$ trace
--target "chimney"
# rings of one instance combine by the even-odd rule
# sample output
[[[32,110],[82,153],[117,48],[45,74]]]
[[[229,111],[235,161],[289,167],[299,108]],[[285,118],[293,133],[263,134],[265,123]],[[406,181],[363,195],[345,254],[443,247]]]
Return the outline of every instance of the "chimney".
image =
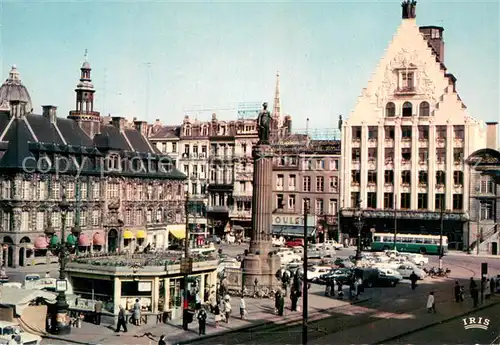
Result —
[[[415,19],[416,17],[416,6],[417,2],[414,0],[406,0],[401,3],[402,10],[402,19]]]
[[[448,78],[448,85],[453,87],[453,92],[457,93],[456,92],[456,83],[457,79],[456,78],[453,74],[449,73],[448,73],[444,76]]]
[[[139,121],[135,120],[134,123],[134,125],[137,131],[139,131],[143,136],[147,137],[147,135],[148,123],[145,121]]]
[[[490,149],[497,150],[498,150],[498,143],[497,139],[498,129],[498,122],[487,122],[486,125],[487,125],[486,134],[486,147]]]
[[[46,105],[42,106],[42,113],[43,117],[47,118],[51,124],[56,124],[57,116],[57,107],[53,105]]]
[[[111,124],[115,127],[122,131],[125,129],[126,123],[126,119],[122,117],[115,116],[111,118]]]
[[[418,29],[424,36],[427,41],[429,46],[431,47],[437,58],[439,62],[444,63],[444,47],[443,34],[444,28],[437,26],[423,26]]]

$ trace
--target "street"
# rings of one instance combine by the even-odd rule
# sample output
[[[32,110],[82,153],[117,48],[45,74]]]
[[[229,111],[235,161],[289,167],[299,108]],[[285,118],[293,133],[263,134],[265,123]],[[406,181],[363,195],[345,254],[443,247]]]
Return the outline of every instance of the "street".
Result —
[[[500,306],[497,305],[477,312],[473,312],[465,317],[438,324],[425,330],[408,335],[385,344],[431,344],[433,339],[439,339],[439,343],[444,344],[500,344]],[[474,317],[476,322],[480,318],[489,320],[489,326],[487,330],[481,329],[465,329],[464,326],[463,318],[469,318]]]

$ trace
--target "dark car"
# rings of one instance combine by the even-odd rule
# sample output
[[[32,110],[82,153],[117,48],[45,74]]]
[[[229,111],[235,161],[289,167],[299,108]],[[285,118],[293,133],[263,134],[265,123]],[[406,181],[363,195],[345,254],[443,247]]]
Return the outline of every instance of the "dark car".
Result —
[[[334,262],[334,264],[338,267],[343,268],[347,268],[354,267],[354,264],[347,258],[337,258]]]
[[[337,282],[347,283],[352,275],[352,269],[348,268],[336,268],[334,269],[333,269],[328,273],[322,275],[317,279],[316,283],[324,285],[328,283],[331,283],[333,279]]]
[[[388,286],[395,287],[400,281],[398,277],[388,275],[382,272],[377,269],[369,268],[355,268],[354,273],[356,278],[361,278],[365,287],[384,286]]]
[[[210,243],[219,244],[221,243],[221,238],[219,236],[215,235],[211,235],[207,237],[206,236],[205,243],[210,244]]]

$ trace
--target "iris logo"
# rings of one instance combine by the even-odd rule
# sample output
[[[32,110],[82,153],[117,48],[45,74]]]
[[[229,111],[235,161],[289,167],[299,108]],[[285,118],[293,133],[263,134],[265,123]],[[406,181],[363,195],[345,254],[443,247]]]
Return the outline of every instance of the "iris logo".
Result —
[[[469,329],[477,329],[488,330],[488,328],[490,324],[490,319],[485,318],[481,317],[476,318],[474,317],[468,317],[470,318],[466,318],[462,319],[464,327],[464,329],[468,330]]]

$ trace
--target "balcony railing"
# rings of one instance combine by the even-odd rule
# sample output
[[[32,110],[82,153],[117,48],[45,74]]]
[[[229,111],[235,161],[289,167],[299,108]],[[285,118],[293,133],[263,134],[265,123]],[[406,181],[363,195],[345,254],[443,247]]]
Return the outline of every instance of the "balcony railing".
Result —
[[[413,86],[405,86],[407,87],[402,87],[396,88],[395,93],[395,94],[402,95],[416,94],[416,88]]]

